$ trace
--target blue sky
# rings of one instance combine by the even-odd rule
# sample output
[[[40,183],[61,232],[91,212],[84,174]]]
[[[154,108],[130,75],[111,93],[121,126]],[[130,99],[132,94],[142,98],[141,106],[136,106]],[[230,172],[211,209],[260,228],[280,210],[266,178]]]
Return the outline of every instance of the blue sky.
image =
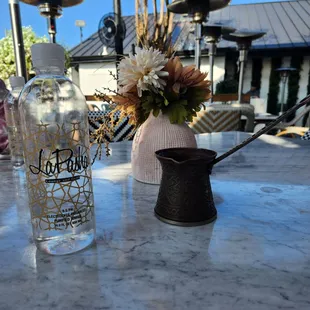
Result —
[[[70,47],[77,45],[80,41],[79,30],[75,25],[75,20],[82,19],[86,21],[86,26],[84,29],[84,39],[97,31],[99,20],[103,15],[113,11],[113,0],[84,0],[83,3],[74,7],[63,9],[63,16],[59,19],[57,19],[57,41],[60,43]],[[38,35],[47,35],[47,26],[45,17],[40,16],[37,8],[32,6],[20,3],[22,20],[22,24],[25,26],[31,26]],[[0,39],[5,35],[5,30],[11,29],[10,18],[9,13],[8,0],[0,0]],[[122,6],[122,11],[123,15],[130,15],[134,14],[134,6],[135,0],[121,0]],[[263,0],[232,0],[232,4],[267,2]]]

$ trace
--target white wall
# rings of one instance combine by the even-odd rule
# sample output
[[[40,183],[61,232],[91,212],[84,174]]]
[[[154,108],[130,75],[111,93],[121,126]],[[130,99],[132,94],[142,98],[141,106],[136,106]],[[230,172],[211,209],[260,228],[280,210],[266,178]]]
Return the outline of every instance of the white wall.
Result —
[[[267,100],[268,98],[269,86],[269,82],[271,70],[271,58],[269,57],[267,57],[263,59],[263,64],[262,71],[261,82],[260,97]]]
[[[245,73],[244,74],[244,78],[243,93],[247,93],[251,88],[252,76],[252,59],[249,57],[246,63]]]
[[[75,77],[75,83],[79,85],[84,95],[93,95],[96,89],[102,90],[102,87],[107,87],[113,90],[116,90],[117,84],[115,80],[109,74],[108,70],[111,70],[115,75],[116,71],[115,63],[93,63],[85,64],[83,63],[79,65],[79,70],[78,74],[79,78],[77,78],[77,73],[72,71],[72,78]],[[214,65],[214,85],[223,80],[225,73],[225,57],[216,57]],[[202,57],[201,64],[201,72],[209,72],[209,57]],[[183,58],[181,60],[184,66],[194,64],[194,58]]]
[[[79,73],[75,68],[76,67],[72,67],[68,69],[68,73],[67,73],[69,78],[70,78],[72,82],[76,84],[78,86],[80,86]]]
[[[102,87],[110,88],[115,91],[117,87],[117,83],[109,73],[109,70],[116,74],[116,68],[115,63],[110,63],[83,63],[79,65],[79,85],[84,95],[94,95],[96,89],[103,91]]]
[[[215,57],[213,73],[214,85],[214,92],[216,89],[216,84],[221,81],[224,80],[225,72],[225,57],[220,56],[216,57],[218,56]],[[209,57],[203,57],[201,60],[201,71],[204,72],[209,72],[210,68],[209,63]]]
[[[304,56],[303,64],[302,65],[302,69],[300,72],[300,79],[299,84],[298,99],[300,100],[304,98],[307,94],[308,78],[310,67],[310,56]]]
[[[310,68],[310,56],[304,56],[304,58],[302,66],[300,73],[299,89],[298,94],[298,101],[299,101],[304,98],[307,94],[308,78],[308,76]],[[300,112],[301,114],[304,109],[305,108],[302,108],[298,110],[296,114],[298,115]],[[301,120],[297,122],[297,126],[302,126],[302,118]]]

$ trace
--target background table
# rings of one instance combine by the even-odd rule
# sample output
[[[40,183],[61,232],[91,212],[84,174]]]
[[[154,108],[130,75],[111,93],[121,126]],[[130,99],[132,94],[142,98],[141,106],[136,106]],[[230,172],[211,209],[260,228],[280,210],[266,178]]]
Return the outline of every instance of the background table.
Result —
[[[32,240],[23,173],[15,174],[5,161],[0,162],[0,309],[157,309],[265,310],[286,309],[310,310],[310,145],[308,141],[282,139],[270,136],[263,137],[217,165],[212,176],[212,184],[219,218],[212,224],[199,227],[187,228],[172,226],[162,223],[153,216],[153,209],[157,198],[158,186],[139,183],[131,178],[130,160],[131,142],[121,142],[112,145],[112,156],[96,163],[93,170],[95,199],[97,216],[97,245],[73,255],[56,257],[37,252]],[[246,133],[217,133],[197,136],[200,147],[210,148],[222,153],[246,137]]]

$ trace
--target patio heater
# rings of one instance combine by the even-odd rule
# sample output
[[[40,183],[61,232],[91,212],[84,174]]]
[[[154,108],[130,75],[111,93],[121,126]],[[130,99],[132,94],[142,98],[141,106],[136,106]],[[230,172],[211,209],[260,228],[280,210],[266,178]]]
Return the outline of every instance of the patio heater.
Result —
[[[238,102],[241,103],[242,99],[244,76],[245,62],[246,64],[248,52],[251,46],[253,41],[260,38],[265,35],[265,32],[251,32],[239,31],[229,34],[223,35],[223,39],[237,43],[237,47],[239,51],[240,71],[239,75],[238,96]]]
[[[290,75],[290,73],[297,70],[296,68],[288,67],[283,67],[276,69],[280,74],[282,84],[281,97],[281,108],[279,114],[280,115],[282,115],[284,111],[285,92],[286,87],[289,75]]]
[[[175,0],[168,6],[168,10],[176,14],[186,14],[190,17],[192,22],[195,23],[195,33],[196,37],[195,42],[196,40],[195,47],[195,64],[197,69],[200,69],[201,42],[202,30],[202,23],[207,21],[209,14],[209,12],[221,9],[227,6],[230,2],[230,0]]]
[[[214,60],[214,56],[215,58],[217,48],[217,44],[220,40],[222,36],[223,35],[232,33],[236,31],[236,29],[234,28],[221,26],[219,25],[209,25],[205,26],[202,26],[202,36],[205,37],[205,42],[209,44],[209,50],[208,54],[209,58],[209,76],[211,83],[211,97],[210,99],[212,104],[212,100],[214,92],[213,81],[214,81],[213,76]]]
[[[37,6],[41,15],[47,18],[48,30],[48,31],[50,38],[50,42],[52,43],[56,43],[56,18],[58,18],[62,16],[62,8],[70,7],[79,4],[83,2],[85,0],[20,0],[25,3],[32,5]]]

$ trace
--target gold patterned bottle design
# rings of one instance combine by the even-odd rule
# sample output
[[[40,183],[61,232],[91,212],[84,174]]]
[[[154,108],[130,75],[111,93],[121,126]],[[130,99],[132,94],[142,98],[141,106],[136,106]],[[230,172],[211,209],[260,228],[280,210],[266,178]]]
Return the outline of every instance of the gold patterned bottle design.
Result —
[[[45,124],[37,125],[38,131],[32,133],[31,137],[27,137],[28,145],[32,144],[32,148],[27,147],[27,159],[32,163],[27,166],[27,175],[29,191],[29,200],[33,225],[39,229],[48,230],[63,230],[80,226],[90,221],[93,217],[93,202],[91,188],[91,175],[87,172],[90,165],[89,151],[87,147],[77,143],[72,137],[77,136],[80,138],[84,138],[85,133],[81,131],[81,123],[74,123],[71,130],[67,131],[68,126],[56,124],[56,131],[49,132],[49,125]],[[66,147],[57,145],[57,141],[66,141]],[[41,144],[42,137],[44,137],[43,141],[49,141],[48,146]]]

